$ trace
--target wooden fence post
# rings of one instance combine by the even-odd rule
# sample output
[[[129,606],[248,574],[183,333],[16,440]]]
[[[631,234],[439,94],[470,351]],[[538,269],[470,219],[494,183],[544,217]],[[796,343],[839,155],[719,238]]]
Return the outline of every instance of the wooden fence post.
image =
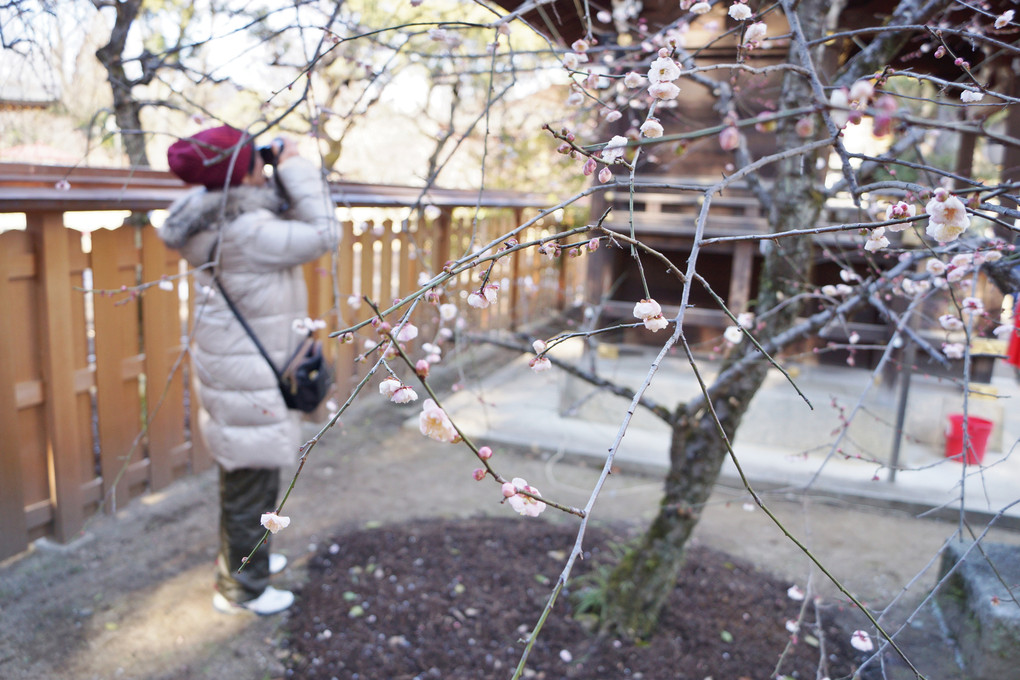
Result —
[[[69,243],[61,212],[34,213],[27,213],[27,229],[36,244],[38,267],[41,350],[43,375],[45,387],[45,405],[48,455],[52,471],[51,501],[53,505],[54,536],[58,541],[68,542],[84,527],[82,483],[85,479],[81,460],[82,436],[79,430],[74,376],[72,291],[69,280],[70,262]]]

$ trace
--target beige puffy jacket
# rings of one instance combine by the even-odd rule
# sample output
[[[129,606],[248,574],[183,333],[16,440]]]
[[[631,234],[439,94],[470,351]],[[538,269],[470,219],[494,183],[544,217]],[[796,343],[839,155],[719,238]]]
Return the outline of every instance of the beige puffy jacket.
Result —
[[[291,198],[291,208],[281,215],[281,200],[273,186],[238,186],[223,192],[197,188],[174,203],[159,233],[166,245],[178,249],[190,264],[197,267],[212,260],[219,236],[219,280],[279,368],[286,363],[303,337],[293,330],[293,321],[307,317],[307,292],[301,265],[337,248],[339,237],[334,206],[318,168],[299,156],[282,161],[276,172]],[[280,467],[294,463],[301,442],[299,412],[287,410],[272,371],[215,286],[210,270],[196,272],[191,358],[200,400],[199,431],[212,455],[224,469]]]

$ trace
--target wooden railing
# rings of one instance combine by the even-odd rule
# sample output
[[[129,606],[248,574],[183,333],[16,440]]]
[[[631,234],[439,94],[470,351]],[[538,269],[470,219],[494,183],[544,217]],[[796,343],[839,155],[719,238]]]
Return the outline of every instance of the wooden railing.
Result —
[[[59,168],[0,164],[0,302],[3,312],[0,347],[0,559],[23,551],[32,540],[46,536],[65,543],[77,537],[92,514],[116,509],[138,495],[161,488],[185,474],[206,469],[212,462],[189,430],[197,405],[186,388],[191,276],[176,253],[165,248],[143,212],[164,208],[187,188],[164,172]],[[420,272],[437,273],[445,263],[521,224],[543,204],[541,198],[520,193],[430,190],[424,198],[418,188],[347,184],[333,185],[344,235],[338,252],[306,266],[311,315],[326,320],[331,331],[370,318],[369,306],[348,303],[366,296],[384,306],[417,290]],[[492,276],[505,284],[496,306],[475,311],[460,300],[478,281],[467,272],[445,287],[445,296],[468,314],[473,328],[520,326],[560,308],[582,281],[581,260],[549,260],[529,249],[503,259]],[[354,362],[362,344],[328,343],[341,390],[350,390],[368,368]],[[436,331],[434,308],[420,304],[415,318],[426,340]],[[106,227],[83,233],[65,226],[82,215]],[[408,208],[424,202],[440,208],[439,217],[427,220]],[[551,228],[536,222],[521,239],[548,234]],[[127,214],[107,211],[132,211],[143,218],[124,221]]]

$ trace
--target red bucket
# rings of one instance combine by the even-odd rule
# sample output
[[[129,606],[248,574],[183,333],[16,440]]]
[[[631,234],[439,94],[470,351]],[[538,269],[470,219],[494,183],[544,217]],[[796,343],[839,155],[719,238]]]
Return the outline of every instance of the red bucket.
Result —
[[[985,454],[988,439],[994,426],[993,422],[986,419],[974,416],[968,416],[967,420],[968,424],[967,428],[969,444],[965,457],[963,453],[963,422],[964,418],[962,414],[950,414],[946,432],[945,456],[966,464],[980,464]]]

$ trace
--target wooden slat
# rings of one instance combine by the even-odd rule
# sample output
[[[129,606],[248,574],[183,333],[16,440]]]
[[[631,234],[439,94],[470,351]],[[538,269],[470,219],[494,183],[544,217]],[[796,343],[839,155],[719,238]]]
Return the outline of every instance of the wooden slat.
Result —
[[[43,374],[46,385],[46,415],[50,462],[53,473],[54,536],[61,541],[68,541],[81,530],[84,524],[80,486],[85,479],[79,456],[82,440],[78,427],[76,396],[73,387],[75,364],[72,344],[69,340],[73,334],[71,290],[68,284],[70,260],[67,235],[61,212],[31,213],[27,217],[27,230],[36,241],[41,267],[38,305],[42,312]]]
[[[109,511],[113,512],[130,499],[132,490],[125,472],[127,466],[143,457],[144,448],[138,438],[142,420],[138,379],[144,356],[138,353],[139,324],[138,319],[138,301],[119,295],[96,295],[94,301],[97,402],[100,446],[100,465]],[[112,231],[102,230],[93,233],[92,265],[95,288],[103,290],[118,290],[135,286],[140,255],[136,247],[134,228],[123,228]]]
[[[25,513],[25,503],[22,480],[22,471],[18,416],[19,405],[15,387],[16,376],[11,361],[0,361],[0,431],[3,435],[0,439],[0,482],[3,488],[0,492],[0,515],[4,518],[3,529],[0,533],[0,561],[24,550],[28,543],[28,530]],[[24,339],[18,335],[25,332],[24,325],[8,317],[0,327],[0,357],[14,357],[13,346]],[[13,275],[9,253],[7,234],[0,233],[0,300],[10,300],[10,281]]]
[[[149,287],[142,297],[142,335],[144,339],[144,363],[148,432],[148,455],[151,467],[151,484],[153,489],[162,489],[179,476],[181,472],[171,453],[185,441],[185,432],[183,374],[184,358],[180,341],[182,330],[179,315],[180,302],[176,286],[170,291],[157,287]],[[161,280],[177,273],[179,257],[169,252],[153,228],[142,228],[142,280],[148,282]]]

